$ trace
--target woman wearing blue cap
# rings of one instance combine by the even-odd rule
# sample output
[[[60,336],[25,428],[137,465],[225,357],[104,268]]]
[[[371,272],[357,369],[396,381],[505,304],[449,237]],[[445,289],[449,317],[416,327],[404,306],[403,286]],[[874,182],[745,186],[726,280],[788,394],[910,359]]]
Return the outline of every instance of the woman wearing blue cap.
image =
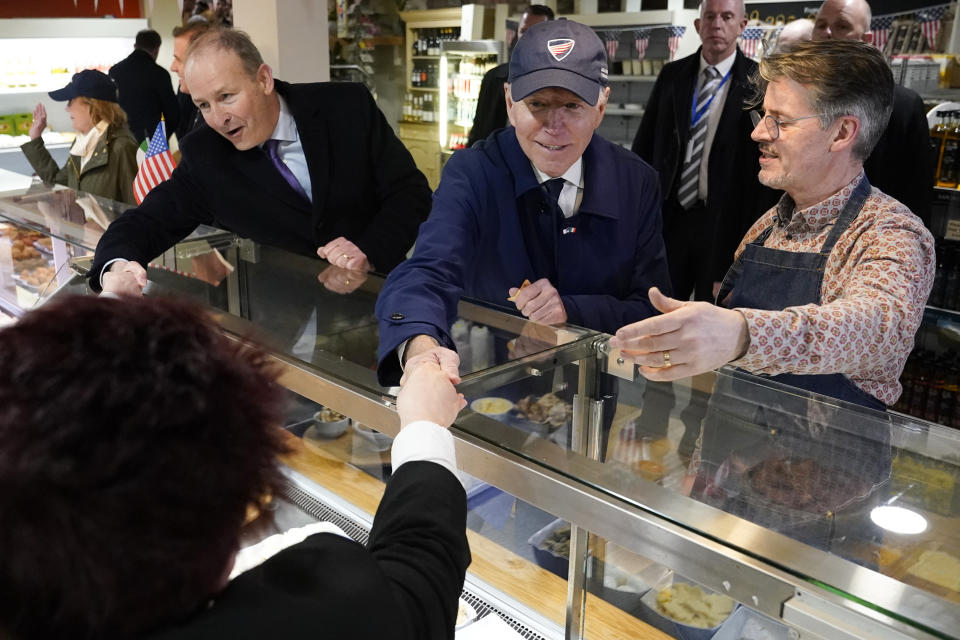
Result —
[[[137,170],[136,154],[138,145],[127,126],[127,116],[118,104],[116,85],[107,75],[99,71],[88,69],[75,74],[67,87],[48,93],[53,100],[67,102],[66,109],[78,134],[65,165],[59,168],[45,146],[40,134],[46,126],[46,111],[41,103],[34,109],[34,120],[29,132],[30,141],[20,146],[38,176],[45,182],[54,182],[71,188],[118,201],[135,203],[132,186]]]

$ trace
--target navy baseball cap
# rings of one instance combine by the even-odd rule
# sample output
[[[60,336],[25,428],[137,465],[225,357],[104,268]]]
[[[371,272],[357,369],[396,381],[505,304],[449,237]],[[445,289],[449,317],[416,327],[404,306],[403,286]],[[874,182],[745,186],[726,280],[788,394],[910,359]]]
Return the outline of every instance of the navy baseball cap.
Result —
[[[100,71],[92,69],[85,69],[73,75],[71,82],[64,88],[47,93],[54,101],[68,101],[74,98],[83,97],[97,99],[112,102],[117,102],[117,88],[113,80]]]
[[[607,85],[608,76],[607,57],[604,45],[592,29],[582,24],[561,18],[557,20],[540,22],[531,26],[517,42],[510,61],[508,81],[511,87],[511,96],[514,101],[518,101],[544,88],[553,87],[565,89],[573,93],[592,106],[597,104],[600,90]]]

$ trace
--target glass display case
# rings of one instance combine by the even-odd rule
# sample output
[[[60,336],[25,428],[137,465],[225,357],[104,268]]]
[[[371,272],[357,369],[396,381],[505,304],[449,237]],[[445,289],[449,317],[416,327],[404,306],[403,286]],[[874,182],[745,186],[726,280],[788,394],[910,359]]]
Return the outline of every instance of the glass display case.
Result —
[[[69,266],[73,260],[91,255],[106,227],[131,205],[53,185],[46,185],[4,170],[0,169],[0,311],[8,318],[18,317],[62,290],[82,293],[86,289]],[[155,261],[155,268],[169,270],[194,279],[205,278],[211,281],[229,269],[222,253],[235,245],[234,235],[212,227],[200,227],[183,242]]]
[[[525,638],[860,638],[952,638],[960,635],[960,432],[934,423],[848,405],[728,368],[666,385],[649,384],[607,351],[608,336],[583,329],[537,325],[494,306],[463,300],[452,333],[463,358],[461,391],[470,402],[451,428],[468,498],[468,531],[473,558],[463,595],[481,626],[504,620]],[[223,251],[232,268],[223,278],[202,279],[179,269],[149,267],[149,293],[188,296],[205,304],[226,334],[240,341],[252,335],[265,343],[291,397],[286,432],[293,452],[284,460],[290,485],[277,507],[276,523],[331,519],[362,541],[389,473],[389,439],[399,431],[394,389],[376,383],[377,324],[372,309],[384,279],[374,274],[361,281],[332,265],[246,241],[232,241]],[[52,224],[42,228],[21,195],[0,194],[0,218],[55,236]],[[175,249],[181,263],[189,259],[189,243]],[[80,271],[88,258],[72,259]],[[343,416],[320,412],[317,403]]]
[[[495,40],[449,41],[440,43],[439,80],[439,138],[442,150],[448,152],[465,147],[473,122],[482,81],[485,74],[503,61],[503,43]]]

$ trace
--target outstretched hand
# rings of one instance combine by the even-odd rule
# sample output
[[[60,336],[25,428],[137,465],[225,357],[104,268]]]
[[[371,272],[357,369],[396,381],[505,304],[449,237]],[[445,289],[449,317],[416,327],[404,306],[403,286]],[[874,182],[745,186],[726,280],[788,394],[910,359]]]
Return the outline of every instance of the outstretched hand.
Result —
[[[459,368],[460,362],[458,353],[453,350],[440,346],[435,339],[427,335],[417,335],[409,340],[404,355],[405,359],[403,365],[404,374],[400,382],[403,386],[406,375],[422,364],[435,364],[443,370],[452,384],[460,384]]]
[[[684,302],[664,295],[655,287],[649,290],[650,302],[663,314],[620,328],[610,342],[610,349],[620,349],[621,356],[638,364],[640,373],[650,380],[667,381],[691,376],[715,369],[742,356],[749,346],[749,334],[744,316],[737,311],[722,308],[705,302]]]
[[[121,295],[131,295],[140,296],[147,283],[147,272],[138,262],[115,262],[108,271],[103,274],[102,282],[103,292]]]
[[[448,428],[458,414],[467,404],[463,395],[458,393],[446,373],[437,363],[423,362],[412,369],[408,369],[404,374],[397,400],[397,408],[401,423],[401,428],[416,421],[428,421]]]

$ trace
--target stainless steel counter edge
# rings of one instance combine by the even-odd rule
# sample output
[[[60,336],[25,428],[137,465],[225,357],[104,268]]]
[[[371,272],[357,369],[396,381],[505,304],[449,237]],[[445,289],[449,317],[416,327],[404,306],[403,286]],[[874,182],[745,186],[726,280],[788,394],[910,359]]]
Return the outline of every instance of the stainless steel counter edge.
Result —
[[[960,608],[926,592],[679,495],[654,484],[638,480],[629,495],[617,496],[590,486],[613,486],[605,481],[615,470],[572,454],[545,440],[533,442],[494,420],[468,412],[450,429],[455,437],[459,468],[532,504],[659,563],[775,618],[782,618],[785,603],[798,594],[833,604],[853,618],[868,617],[910,637],[935,637],[797,577],[814,574],[821,582],[907,619],[922,620],[922,608],[932,605],[955,611]],[[281,370],[281,383],[291,390],[395,436],[400,424],[392,397],[376,395],[324,370],[325,377],[300,361],[278,354],[270,355]],[[930,626],[947,637],[957,632],[934,623]],[[786,558],[780,569],[760,557]],[[525,446],[525,457],[511,452],[510,445]],[[479,438],[457,425],[471,425],[468,430],[489,436],[489,440]],[[224,325],[226,335],[239,340],[238,336]],[[714,540],[694,529],[711,532]],[[235,322],[222,315],[226,326]],[[749,555],[735,549],[750,549]],[[580,352],[579,344],[570,348]]]

